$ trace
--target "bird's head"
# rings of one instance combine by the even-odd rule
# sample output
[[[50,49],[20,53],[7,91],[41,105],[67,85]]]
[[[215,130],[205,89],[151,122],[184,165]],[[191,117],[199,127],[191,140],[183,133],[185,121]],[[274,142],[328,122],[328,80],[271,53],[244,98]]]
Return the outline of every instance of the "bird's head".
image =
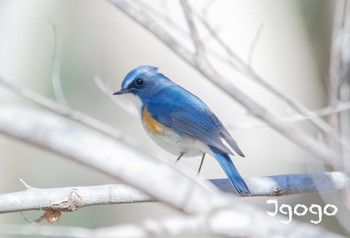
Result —
[[[128,73],[125,77],[122,82],[121,89],[112,95],[128,94],[132,94],[138,97],[143,101],[151,98],[160,90],[169,85],[173,83],[166,77],[157,71],[157,67],[151,66],[146,65],[144,66],[140,66],[134,69]]]

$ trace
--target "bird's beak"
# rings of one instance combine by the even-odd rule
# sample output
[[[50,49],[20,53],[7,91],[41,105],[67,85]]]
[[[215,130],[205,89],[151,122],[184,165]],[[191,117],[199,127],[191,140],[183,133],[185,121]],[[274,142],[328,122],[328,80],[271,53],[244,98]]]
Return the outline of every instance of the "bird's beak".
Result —
[[[121,89],[121,90],[114,92],[113,95],[119,95],[124,94],[129,92],[129,90],[127,89]]]

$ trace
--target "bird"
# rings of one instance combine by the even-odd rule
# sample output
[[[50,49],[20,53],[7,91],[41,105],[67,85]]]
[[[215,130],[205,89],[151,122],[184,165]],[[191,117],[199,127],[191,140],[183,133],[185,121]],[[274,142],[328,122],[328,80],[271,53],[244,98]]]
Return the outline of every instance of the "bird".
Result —
[[[225,173],[238,194],[250,194],[249,188],[235,166],[230,157],[234,152],[242,157],[245,157],[236,142],[218,118],[202,100],[158,71],[158,68],[150,65],[142,65],[130,71],[125,77],[122,82],[120,90],[113,93],[113,95],[119,95],[126,94],[133,100],[137,107],[144,128],[147,133],[154,142],[167,151],[177,156],[177,162],[183,157],[190,157],[202,155],[202,160],[198,172],[199,173],[202,166],[205,155],[208,154],[215,158]]]

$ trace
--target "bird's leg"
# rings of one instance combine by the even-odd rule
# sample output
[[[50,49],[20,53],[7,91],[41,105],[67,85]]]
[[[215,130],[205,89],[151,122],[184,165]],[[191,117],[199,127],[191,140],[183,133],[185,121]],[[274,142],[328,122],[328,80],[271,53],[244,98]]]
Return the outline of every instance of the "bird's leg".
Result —
[[[179,156],[175,162],[174,164],[176,164],[181,158],[184,154],[184,152],[181,152]]]
[[[203,153],[200,165],[198,170],[197,175],[199,175],[203,164],[204,160],[206,154],[204,153]]]

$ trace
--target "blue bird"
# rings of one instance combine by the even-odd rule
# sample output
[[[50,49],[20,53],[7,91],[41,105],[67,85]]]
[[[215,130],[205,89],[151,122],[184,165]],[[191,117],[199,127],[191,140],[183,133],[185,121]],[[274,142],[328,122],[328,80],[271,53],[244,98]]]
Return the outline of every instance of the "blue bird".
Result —
[[[227,130],[216,116],[203,101],[162,74],[158,72],[156,67],[146,65],[135,68],[126,75],[121,86],[121,90],[114,93],[114,95],[126,94],[131,96],[137,104],[143,126],[147,133],[159,146],[173,154],[179,156],[177,161],[183,156],[193,156],[202,155],[202,160],[198,172],[199,174],[206,152],[215,157],[226,174],[237,192],[240,194],[251,194],[246,184],[231,160],[229,155],[234,153],[222,142],[225,141],[239,156],[244,156],[237,144]]]

